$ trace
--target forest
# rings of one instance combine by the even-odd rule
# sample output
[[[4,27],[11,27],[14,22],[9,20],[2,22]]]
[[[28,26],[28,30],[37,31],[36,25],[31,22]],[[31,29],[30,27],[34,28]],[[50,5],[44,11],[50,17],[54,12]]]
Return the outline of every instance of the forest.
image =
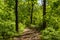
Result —
[[[60,40],[60,0],[4,0],[0,0],[0,40],[25,40],[23,39],[28,40]],[[25,31],[30,31],[28,33]],[[36,39],[37,37],[37,35],[39,39]],[[28,37],[25,36],[27,35]],[[45,3],[43,2],[45,1]],[[32,33],[33,31],[33,35]],[[27,34],[25,34],[26,32]],[[35,37],[36,35],[36,38]]]

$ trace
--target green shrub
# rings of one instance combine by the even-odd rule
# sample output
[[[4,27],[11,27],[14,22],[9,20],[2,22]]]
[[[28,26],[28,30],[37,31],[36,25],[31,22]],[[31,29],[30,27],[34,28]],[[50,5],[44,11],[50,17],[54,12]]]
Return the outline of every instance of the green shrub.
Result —
[[[20,34],[17,33],[16,31],[15,22],[9,21],[3,21],[5,22],[0,22],[0,39],[4,39],[2,38],[7,39],[14,36],[20,35],[23,31],[25,26],[26,25],[24,25],[20,23],[19,26],[19,32]]]
[[[42,31],[42,36],[41,34],[42,40],[60,40],[60,31],[59,30],[57,31],[51,27],[50,27],[46,28],[46,29]]]

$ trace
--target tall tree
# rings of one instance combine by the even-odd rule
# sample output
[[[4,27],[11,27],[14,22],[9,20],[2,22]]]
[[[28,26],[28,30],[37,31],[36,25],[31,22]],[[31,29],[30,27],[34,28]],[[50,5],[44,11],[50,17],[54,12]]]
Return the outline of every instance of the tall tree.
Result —
[[[16,15],[15,13],[16,17],[16,30],[18,33],[18,0],[16,0],[15,3],[16,3],[15,6],[15,11]]]
[[[31,14],[31,23],[32,25],[32,20],[33,12],[34,4],[34,0],[31,0],[32,4],[31,7],[32,5]]]
[[[46,12],[46,0],[43,0],[43,29],[47,28],[46,27],[46,22],[45,18]]]

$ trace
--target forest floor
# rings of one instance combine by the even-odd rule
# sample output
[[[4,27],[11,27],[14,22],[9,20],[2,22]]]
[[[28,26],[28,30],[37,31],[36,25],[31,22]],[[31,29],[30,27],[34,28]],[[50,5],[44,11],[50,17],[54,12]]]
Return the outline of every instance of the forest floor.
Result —
[[[21,37],[17,37],[17,39],[15,36],[14,40],[41,40],[40,37],[40,33],[33,29],[26,28],[25,30],[24,28],[23,35]]]

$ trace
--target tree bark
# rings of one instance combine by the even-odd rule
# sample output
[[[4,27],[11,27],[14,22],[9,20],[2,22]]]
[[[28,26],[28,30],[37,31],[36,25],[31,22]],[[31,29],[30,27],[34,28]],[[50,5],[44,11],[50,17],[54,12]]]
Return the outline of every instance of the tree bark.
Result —
[[[16,15],[15,13],[16,19],[16,30],[18,33],[18,0],[15,0],[15,4],[16,2],[15,7],[15,11]]]
[[[46,14],[46,0],[43,0],[43,29],[47,28],[46,27],[46,22],[45,18]]]
[[[31,0],[32,4],[31,15],[30,19],[31,17],[31,25],[32,23],[33,11],[34,4],[34,0]]]

